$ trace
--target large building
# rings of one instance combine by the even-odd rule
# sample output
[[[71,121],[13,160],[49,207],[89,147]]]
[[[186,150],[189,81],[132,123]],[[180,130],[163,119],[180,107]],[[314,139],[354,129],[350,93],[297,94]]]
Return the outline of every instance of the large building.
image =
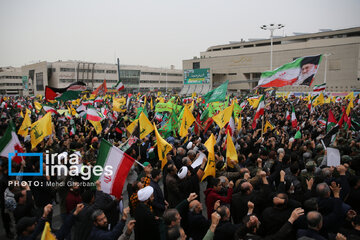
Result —
[[[24,84],[28,83],[29,90],[28,94],[44,94],[45,86],[49,86],[59,88],[63,88],[76,81],[82,81],[86,83],[88,90],[96,89],[105,79],[107,84],[108,89],[115,85],[119,78],[118,69],[116,64],[97,63],[74,61],[64,61],[48,62],[45,61],[37,63],[23,66],[19,68],[8,67],[0,68],[0,94],[5,95],[27,95]],[[168,91],[180,91],[183,85],[182,70],[175,69],[172,65],[170,68],[157,68],[144,66],[130,65],[120,65],[120,79],[125,86],[125,92],[143,92],[151,90]]]
[[[305,92],[312,91],[313,86],[324,82],[325,72],[327,85],[326,91],[333,92],[343,92],[360,90],[360,27],[354,28],[308,34],[296,34],[295,36],[279,37],[273,38],[273,69],[290,62],[299,57],[321,54],[326,54],[321,63],[314,81],[311,87],[304,86],[294,87],[288,86],[277,89],[280,91],[290,91]],[[187,60],[183,60],[183,69],[185,72],[192,69],[208,69],[210,72],[210,87],[216,87],[225,81],[229,79],[229,91],[247,92],[257,86],[261,73],[270,69],[270,38],[265,40],[243,41],[228,44],[209,47],[205,52],[201,52],[199,57]]]

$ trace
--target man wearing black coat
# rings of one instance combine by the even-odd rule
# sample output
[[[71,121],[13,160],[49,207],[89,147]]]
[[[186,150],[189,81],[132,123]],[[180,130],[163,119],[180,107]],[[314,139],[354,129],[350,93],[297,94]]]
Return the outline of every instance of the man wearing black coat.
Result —
[[[197,200],[193,200],[189,205],[188,222],[188,236],[192,238],[194,240],[202,240],[210,226],[211,222],[206,218],[203,216],[202,212],[203,208],[201,203]]]
[[[154,191],[153,196],[154,194],[154,199],[152,203],[154,214],[159,217],[163,214],[168,204],[165,200],[161,189],[158,183],[162,176],[161,170],[157,169],[153,169],[151,173],[152,178],[150,182],[150,186],[153,187]]]

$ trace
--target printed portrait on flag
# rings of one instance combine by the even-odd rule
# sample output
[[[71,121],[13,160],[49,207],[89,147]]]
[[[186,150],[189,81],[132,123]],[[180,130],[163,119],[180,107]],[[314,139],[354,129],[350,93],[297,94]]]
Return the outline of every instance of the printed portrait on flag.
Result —
[[[321,55],[316,55],[318,56],[312,56],[304,57],[300,63],[300,73],[297,80],[293,85],[297,86],[299,85],[303,85],[310,86],[318,69],[319,63],[321,59]]]

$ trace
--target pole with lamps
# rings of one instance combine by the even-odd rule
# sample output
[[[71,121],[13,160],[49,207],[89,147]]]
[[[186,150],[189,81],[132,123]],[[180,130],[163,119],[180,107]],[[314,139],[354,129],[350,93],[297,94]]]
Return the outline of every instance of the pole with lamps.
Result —
[[[283,28],[285,26],[282,24],[271,24],[267,25],[262,25],[260,28],[264,30],[270,30],[270,39],[271,43],[270,52],[270,68],[271,72],[273,70],[272,66],[273,56],[272,58],[273,54],[273,34],[274,30]]]

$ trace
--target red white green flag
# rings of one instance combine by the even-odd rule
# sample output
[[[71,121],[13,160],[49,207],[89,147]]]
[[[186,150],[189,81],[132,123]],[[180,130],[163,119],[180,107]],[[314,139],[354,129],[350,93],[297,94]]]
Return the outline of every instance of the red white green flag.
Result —
[[[12,161],[14,161],[19,164],[21,163],[22,159],[22,157],[17,156],[16,152],[20,153],[24,152],[20,142],[16,133],[15,125],[11,121],[5,133],[1,139],[0,140],[0,156],[3,157],[7,158],[9,157],[9,153],[14,153],[15,155],[16,156],[12,157]]]
[[[131,167],[135,160],[131,157],[107,141],[102,139],[100,146],[99,152],[96,165],[102,167],[103,171],[101,175],[97,176],[93,175],[93,181],[99,180],[101,184],[101,188],[103,192],[114,196],[118,198],[121,196],[124,184]],[[112,174],[109,174],[109,169],[112,169]]]
[[[267,71],[262,73],[257,87],[261,87],[265,88],[272,87],[281,87],[289,85],[298,86],[303,85],[310,86],[317,72],[319,65],[321,61],[322,55],[318,55],[316,56],[310,56],[298,58],[292,62],[284,65],[272,71]]]
[[[297,127],[297,120],[295,112],[294,107],[292,107],[292,112],[291,119],[292,127],[295,128]]]
[[[257,120],[261,117],[260,116],[264,114],[264,110],[265,104],[264,100],[264,96],[263,94],[261,98],[260,98],[257,110],[252,124],[252,128],[255,129],[257,124]]]

